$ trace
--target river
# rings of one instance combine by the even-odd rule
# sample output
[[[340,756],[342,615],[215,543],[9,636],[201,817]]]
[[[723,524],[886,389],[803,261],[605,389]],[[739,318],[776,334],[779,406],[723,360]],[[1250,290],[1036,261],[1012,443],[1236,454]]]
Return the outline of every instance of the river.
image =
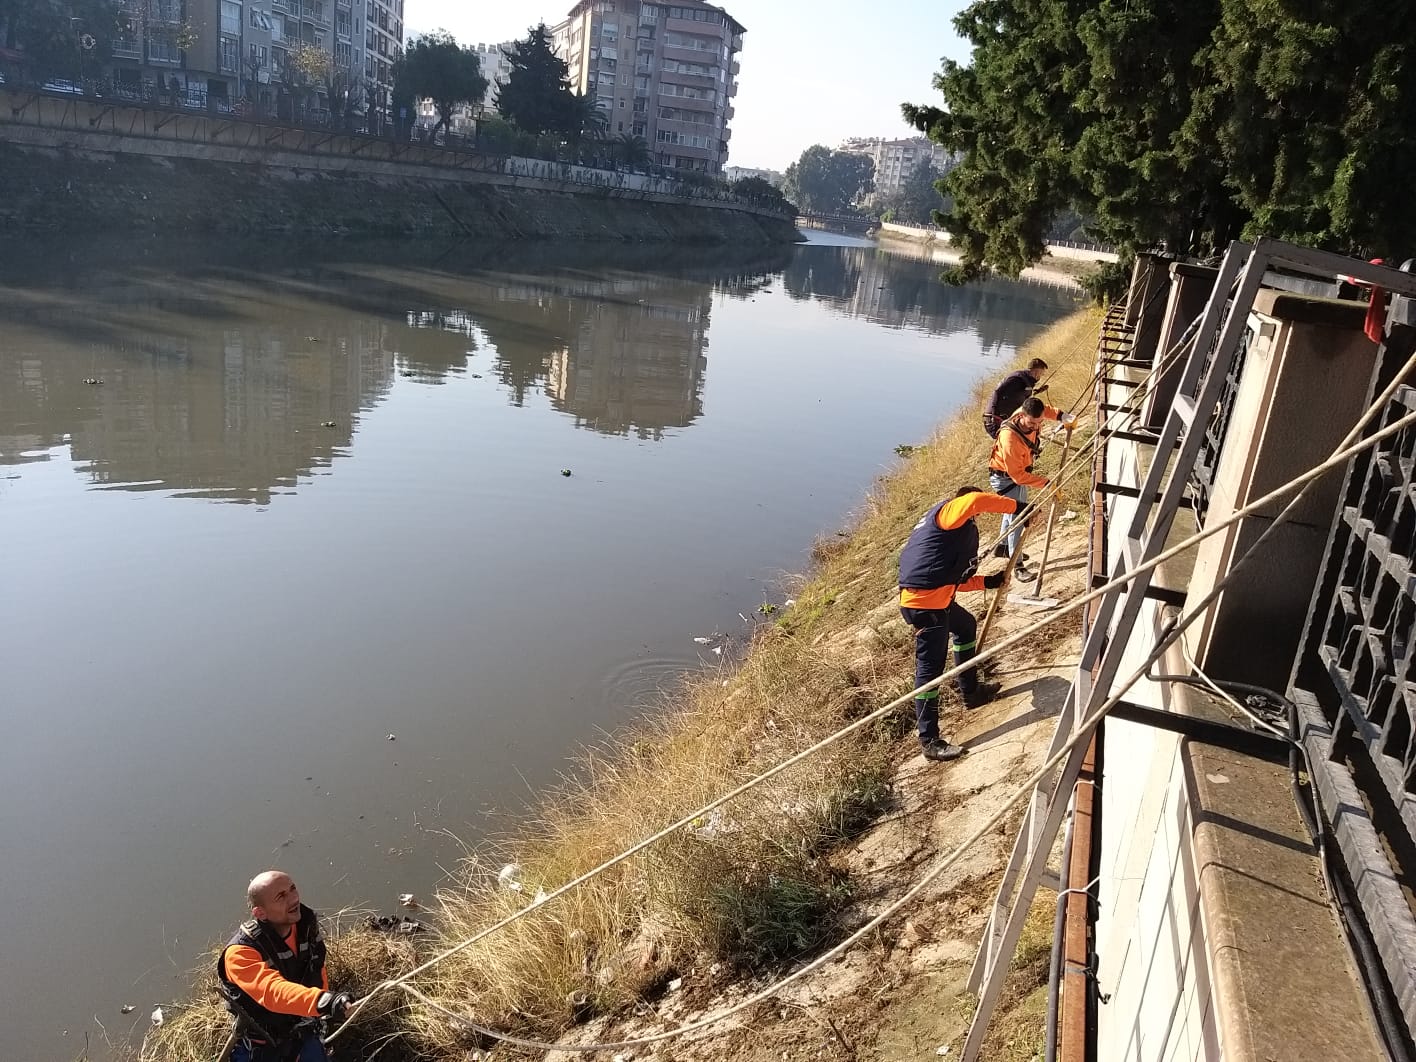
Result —
[[[812,244],[757,253],[616,246],[430,247],[425,245],[8,241],[0,268],[0,946],[0,1058],[39,1062],[102,1055],[160,1002],[182,998],[208,947],[241,920],[244,882],[269,864],[289,869],[317,908],[363,905],[396,912],[399,893],[430,896],[463,844],[507,828],[568,768],[576,749],[669,702],[675,676],[741,647],[762,602],[780,603],[816,536],[841,528],[902,443],[919,443],[984,374],[998,373],[1017,347],[1077,304],[1074,290],[996,280],[958,290],[938,283],[938,266],[816,233]]]

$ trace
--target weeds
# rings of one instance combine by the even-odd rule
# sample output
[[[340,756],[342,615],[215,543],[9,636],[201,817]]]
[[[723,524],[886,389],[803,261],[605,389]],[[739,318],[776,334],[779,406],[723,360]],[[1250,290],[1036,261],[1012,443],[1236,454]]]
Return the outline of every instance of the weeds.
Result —
[[[760,625],[741,663],[688,677],[669,703],[612,744],[586,753],[573,779],[549,797],[520,836],[471,855],[433,905],[444,941],[463,940],[658,830],[909,688],[908,642],[884,634],[862,643],[867,617],[894,593],[897,551],[922,511],[963,484],[985,483],[990,442],[976,422],[991,376],[938,435],[913,451],[869,496],[852,532],[821,539],[812,550],[817,570],[775,622]],[[772,973],[836,940],[853,884],[831,863],[832,850],[861,832],[889,805],[900,740],[912,722],[907,711],[845,739],[540,910],[437,965],[419,980],[419,989],[442,1006],[487,1025],[552,1038],[596,1015],[629,1011],[679,976],[703,979],[712,966],[753,974]],[[447,1060],[464,1057],[475,1042],[464,1025],[390,992],[381,1012],[357,1031],[363,1057]],[[358,992],[414,964],[411,944],[355,933],[332,943],[331,982]],[[1084,386],[1099,315],[1087,310],[1060,322],[1019,355],[1044,355],[1053,365],[1055,402]],[[228,1026],[216,1003],[201,1002],[151,1036],[143,1060],[213,1058]],[[497,880],[501,866],[520,865],[519,892]]]

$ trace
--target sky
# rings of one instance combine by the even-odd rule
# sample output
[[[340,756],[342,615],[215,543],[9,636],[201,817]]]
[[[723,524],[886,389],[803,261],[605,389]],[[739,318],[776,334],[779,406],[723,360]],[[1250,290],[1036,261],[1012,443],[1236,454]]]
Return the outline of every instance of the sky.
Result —
[[[818,143],[833,147],[850,136],[905,137],[913,133],[900,116],[901,102],[937,103],[940,99],[930,83],[943,58],[967,59],[967,46],[953,31],[952,18],[966,3],[962,0],[712,0],[746,27],[728,164],[783,170],[806,148]],[[573,0],[405,0],[406,35],[442,28],[464,44],[504,42],[522,36],[540,20],[550,24],[563,20]]]

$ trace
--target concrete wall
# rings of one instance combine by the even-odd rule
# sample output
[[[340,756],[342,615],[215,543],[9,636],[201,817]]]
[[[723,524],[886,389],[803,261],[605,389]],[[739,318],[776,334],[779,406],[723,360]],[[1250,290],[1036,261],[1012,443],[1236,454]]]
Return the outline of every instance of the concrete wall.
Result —
[[[669,180],[517,158],[496,159],[377,140],[266,126],[212,116],[36,97],[0,90],[0,226],[55,231],[95,230],[351,233],[393,235],[445,233],[494,238],[548,238],[683,242],[788,243],[801,239],[791,221],[767,209],[685,189]]]
[[[1093,262],[1118,262],[1118,255],[1114,252],[1078,244],[1059,242],[1046,244],[1048,256],[1059,259]],[[945,230],[882,222],[879,227],[880,232],[904,239],[928,242],[948,242],[950,236]]]
[[[1200,902],[1190,803],[1185,786],[1178,734],[1111,718],[1105,722],[1104,773],[1100,799],[1102,831],[1099,861],[1099,911],[1095,927],[1099,988],[1112,997],[1099,1011],[1097,1058],[1120,1062],[1182,1062],[1223,1057],[1211,999],[1209,966]],[[1166,623],[1167,607],[1149,600],[1143,606],[1136,635],[1127,642],[1118,674],[1125,679],[1139,668]],[[1106,482],[1138,487],[1144,476],[1143,447],[1112,442],[1107,449]],[[1112,494],[1108,504],[1108,566],[1119,560],[1120,542],[1138,507],[1137,499]],[[1127,700],[1155,708],[1171,707],[1171,688],[1143,680],[1129,690]],[[1156,585],[1183,584],[1185,569],[1172,567],[1158,571]],[[1108,402],[1119,403],[1130,394],[1114,384]],[[1176,537],[1191,532],[1188,520],[1177,520]]]
[[[1206,520],[1217,522],[1327,458],[1363,409],[1377,348],[1361,331],[1366,309],[1362,303],[1307,298],[1267,290],[1260,292],[1249,320],[1251,339],[1215,477]],[[1341,488],[1341,478],[1333,474],[1309,489],[1293,515],[1238,572],[1207,616],[1187,637],[1194,658],[1219,677],[1282,689],[1287,682]],[[1284,505],[1277,504],[1200,544],[1191,592],[1206,594],[1270,525]]]

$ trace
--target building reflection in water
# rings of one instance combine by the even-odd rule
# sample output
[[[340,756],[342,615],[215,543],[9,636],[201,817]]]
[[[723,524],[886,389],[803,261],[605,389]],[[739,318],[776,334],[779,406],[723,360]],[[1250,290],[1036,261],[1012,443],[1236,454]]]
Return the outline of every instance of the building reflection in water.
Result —
[[[788,296],[797,300],[817,299],[843,316],[863,318],[890,328],[905,328],[941,335],[971,330],[977,334],[983,354],[1018,347],[1047,323],[1078,305],[1079,289],[1063,277],[1055,284],[988,279],[957,287],[940,282],[944,265],[909,245],[887,252],[876,248],[818,247],[794,259],[784,271],[783,280]]]
[[[406,245],[232,246],[219,253],[200,245],[105,246],[87,243],[66,247],[16,245],[0,266],[0,465],[44,460],[62,446],[97,485],[264,504],[326,468],[351,446],[361,415],[383,401],[403,376],[412,385],[439,384],[470,373],[469,357],[486,351],[494,359],[488,372],[516,406],[539,391],[553,408],[594,432],[655,440],[700,418],[713,299],[753,299],[780,281],[792,299],[821,299],[842,314],[938,334],[973,328],[987,349],[1007,344],[1034,320],[1050,320],[1073,294],[1028,292],[998,281],[953,290],[939,283],[937,265],[859,248],[782,248],[749,256],[725,250],[584,246],[430,250]]]

